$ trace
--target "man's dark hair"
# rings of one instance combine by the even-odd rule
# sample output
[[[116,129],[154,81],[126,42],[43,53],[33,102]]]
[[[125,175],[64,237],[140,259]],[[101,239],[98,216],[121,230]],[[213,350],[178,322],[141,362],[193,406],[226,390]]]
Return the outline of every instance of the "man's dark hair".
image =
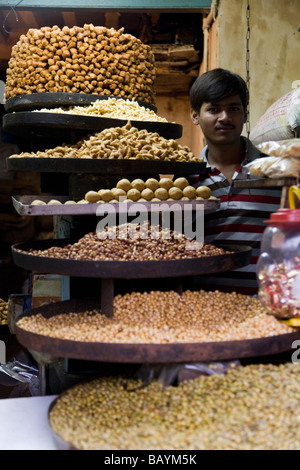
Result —
[[[204,102],[215,103],[232,95],[239,95],[245,110],[247,109],[248,101],[248,91],[247,86],[243,78],[236,74],[224,69],[218,68],[204,73],[195,80],[190,90],[190,104],[192,109],[198,113],[200,112],[201,107]]]

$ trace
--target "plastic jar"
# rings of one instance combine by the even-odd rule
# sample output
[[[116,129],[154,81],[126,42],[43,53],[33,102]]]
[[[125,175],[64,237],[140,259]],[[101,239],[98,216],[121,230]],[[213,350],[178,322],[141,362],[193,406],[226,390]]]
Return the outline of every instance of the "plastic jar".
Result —
[[[271,215],[270,220],[266,221],[268,225],[264,232],[261,244],[261,253],[257,265],[257,275],[259,287],[259,298],[265,306],[268,313],[282,319],[288,319],[298,317],[300,318],[300,209],[281,209]]]

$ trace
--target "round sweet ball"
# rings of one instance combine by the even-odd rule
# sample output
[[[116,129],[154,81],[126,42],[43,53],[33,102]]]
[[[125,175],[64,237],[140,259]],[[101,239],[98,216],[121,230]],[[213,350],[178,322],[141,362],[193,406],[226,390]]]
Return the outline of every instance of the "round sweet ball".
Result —
[[[127,199],[128,199],[132,201],[138,201],[136,200],[140,199],[141,195],[140,191],[136,189],[132,188],[127,191]]]
[[[115,198],[113,192],[109,189],[105,189],[107,190],[103,190],[101,195],[101,199],[106,202],[109,202]]]
[[[183,194],[182,190],[180,188],[173,186],[175,187],[171,187],[168,192],[169,193],[169,197],[174,200],[178,200],[182,198]]]
[[[169,190],[172,186],[173,188],[173,183],[172,179],[168,178],[161,178],[159,181],[159,187]]]
[[[89,191],[85,194],[85,200],[87,200],[89,202],[98,202],[101,198],[101,197],[99,193],[100,192],[92,191],[93,190]]]
[[[122,189],[127,192],[128,191],[132,188],[131,183],[128,179],[124,178],[124,179],[119,180],[116,186],[117,188]]]
[[[188,180],[184,177],[180,177],[175,179],[173,184],[177,187],[182,190],[189,185],[189,184]]]
[[[208,199],[211,195],[211,191],[209,187],[205,186],[200,186],[196,188],[197,196],[203,197],[204,199]]]
[[[132,188],[136,189],[141,192],[142,191],[146,188],[145,182],[141,179],[136,179],[131,182],[131,184]]]
[[[66,200],[64,204],[67,205],[71,205],[76,204],[76,201],[72,200],[67,200],[67,202]]]
[[[184,188],[182,192],[184,197],[185,196],[188,197],[190,199],[196,199],[197,195],[196,189],[192,186],[189,185]]]
[[[55,199],[51,199],[48,203],[48,205],[61,205],[62,203],[62,202]]]
[[[167,200],[169,196],[168,190],[165,188],[159,187],[154,193],[155,198],[156,198],[160,200]]]
[[[154,191],[149,188],[145,188],[141,193],[141,197],[147,201],[148,201],[152,200],[154,196]]]
[[[30,206],[33,206],[46,205],[46,202],[41,200],[35,199],[37,200],[33,200],[30,204]]]
[[[126,191],[122,190],[124,189],[118,188],[112,188],[112,190],[111,190],[113,194],[115,199],[116,199],[118,202],[121,197],[125,198],[126,196]]]
[[[157,179],[153,178],[148,178],[145,182],[145,186],[150,189],[154,192],[155,190],[159,188],[159,183]]]

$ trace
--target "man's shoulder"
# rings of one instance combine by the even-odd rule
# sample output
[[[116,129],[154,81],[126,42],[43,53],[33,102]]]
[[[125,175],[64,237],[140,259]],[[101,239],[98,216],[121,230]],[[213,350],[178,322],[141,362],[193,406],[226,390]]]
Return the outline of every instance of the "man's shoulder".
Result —
[[[204,158],[204,160],[206,160],[208,147],[207,144],[201,151],[199,157],[200,158]]]
[[[244,140],[246,144],[247,154],[247,161],[252,161],[258,158],[264,157],[268,155],[263,154],[252,142],[251,140],[245,137],[243,137]]]

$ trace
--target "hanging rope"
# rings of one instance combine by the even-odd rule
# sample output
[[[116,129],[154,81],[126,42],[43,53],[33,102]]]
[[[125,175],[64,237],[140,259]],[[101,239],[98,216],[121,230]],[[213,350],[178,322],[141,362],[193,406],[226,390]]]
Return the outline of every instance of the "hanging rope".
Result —
[[[10,9],[6,15],[3,22],[3,27],[4,31],[8,34],[11,34],[11,30],[10,32],[6,27],[6,25],[9,15],[13,12],[15,16],[16,21],[17,23],[19,19],[17,14],[15,10],[15,8],[16,8],[21,4],[23,0],[21,0],[14,6],[10,6]]]
[[[246,82],[248,91],[247,102],[247,113],[246,128],[247,136],[249,139],[250,131],[250,0],[247,0],[246,11],[246,21],[247,25],[246,38]]]

